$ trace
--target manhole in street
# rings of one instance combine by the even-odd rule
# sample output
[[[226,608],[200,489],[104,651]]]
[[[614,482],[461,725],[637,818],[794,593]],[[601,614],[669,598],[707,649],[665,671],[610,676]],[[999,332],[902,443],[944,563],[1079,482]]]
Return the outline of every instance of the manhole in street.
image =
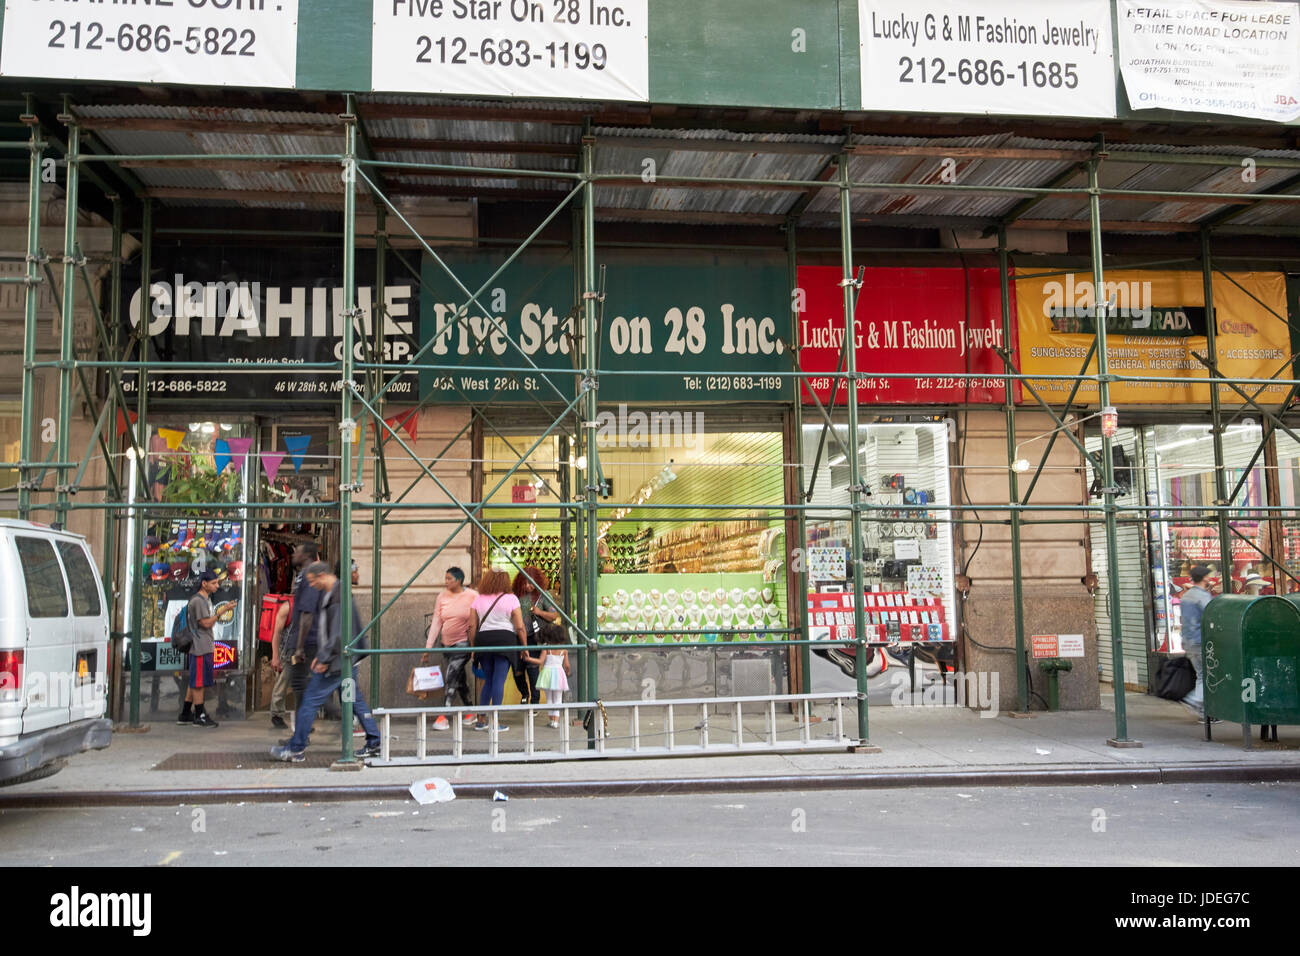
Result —
[[[159,762],[152,769],[158,771],[231,770],[264,769],[275,767],[327,769],[339,757],[336,752],[324,750],[307,752],[305,761],[301,763],[287,763],[275,761],[266,751],[213,753],[176,753]]]

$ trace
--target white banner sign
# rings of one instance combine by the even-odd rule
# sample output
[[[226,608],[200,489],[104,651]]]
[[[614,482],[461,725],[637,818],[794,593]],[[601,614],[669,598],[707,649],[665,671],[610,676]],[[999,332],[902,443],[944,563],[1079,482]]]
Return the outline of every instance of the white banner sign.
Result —
[[[88,0],[5,0],[0,75],[11,76],[134,82],[293,88],[296,81],[298,0],[153,0],[152,4],[93,3]]]
[[[373,89],[391,91],[573,99],[649,100],[648,0],[373,0]]]
[[[1159,108],[1250,117],[1264,120],[1289,121],[1300,118],[1300,8],[1296,4],[1234,0],[1165,0],[1159,4],[1119,0],[1117,8],[1121,70],[1131,107],[1135,109]]]
[[[1104,0],[872,0],[859,0],[861,59],[862,109],[885,111],[1111,117],[1116,114],[1110,3]]]

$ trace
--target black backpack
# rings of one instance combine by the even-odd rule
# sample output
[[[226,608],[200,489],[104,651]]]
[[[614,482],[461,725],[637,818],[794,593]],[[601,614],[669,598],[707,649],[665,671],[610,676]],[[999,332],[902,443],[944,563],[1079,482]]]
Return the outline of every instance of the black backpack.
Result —
[[[190,625],[187,602],[173,621],[172,632],[170,636],[173,649],[179,653],[187,654],[191,651],[194,641],[194,634]]]
[[[1159,697],[1170,700],[1181,700],[1191,692],[1196,684],[1196,673],[1192,664],[1184,657],[1173,657],[1165,659],[1156,671],[1153,686],[1154,693]]]

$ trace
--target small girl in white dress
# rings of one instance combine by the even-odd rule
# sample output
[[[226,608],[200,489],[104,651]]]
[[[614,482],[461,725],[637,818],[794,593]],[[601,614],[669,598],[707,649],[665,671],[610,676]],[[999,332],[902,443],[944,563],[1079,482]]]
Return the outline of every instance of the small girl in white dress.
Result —
[[[536,686],[545,691],[547,704],[558,704],[562,702],[564,692],[569,690],[568,676],[569,664],[566,650],[543,650],[540,657],[541,669]],[[559,710],[551,710],[549,714],[549,727],[559,728]]]

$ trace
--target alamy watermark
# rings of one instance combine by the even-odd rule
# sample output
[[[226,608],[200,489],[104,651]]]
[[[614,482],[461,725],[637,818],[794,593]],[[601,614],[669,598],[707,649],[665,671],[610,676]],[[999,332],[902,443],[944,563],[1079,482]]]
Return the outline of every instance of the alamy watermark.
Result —
[[[913,689],[909,675],[905,672],[898,672],[890,679],[893,686],[890,698],[891,707],[969,707],[978,711],[981,718],[993,718],[999,716],[1000,686],[1000,675],[997,671],[967,672],[956,671],[951,674],[951,681],[932,682],[921,688]]]
[[[603,448],[676,448],[697,449],[704,432],[704,413],[698,412],[629,410],[627,404],[619,404],[617,412],[605,411],[597,414],[597,445]]]

